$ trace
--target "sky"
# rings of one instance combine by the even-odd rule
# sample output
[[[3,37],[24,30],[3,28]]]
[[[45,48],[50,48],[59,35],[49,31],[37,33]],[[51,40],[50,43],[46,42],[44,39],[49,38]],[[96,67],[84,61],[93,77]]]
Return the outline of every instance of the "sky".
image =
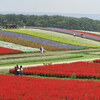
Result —
[[[76,14],[74,13],[83,14],[100,14],[100,0],[0,0],[0,12],[26,12],[41,13],[69,13]]]

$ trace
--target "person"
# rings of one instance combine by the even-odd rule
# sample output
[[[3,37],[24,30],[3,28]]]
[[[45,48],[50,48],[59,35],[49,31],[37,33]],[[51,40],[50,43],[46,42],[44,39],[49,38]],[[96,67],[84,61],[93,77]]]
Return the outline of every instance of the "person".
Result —
[[[41,46],[40,48],[40,54],[41,52]]]
[[[20,67],[20,75],[23,76],[23,69],[21,64]]]
[[[76,33],[74,33],[74,38],[76,35]]]
[[[41,53],[43,53],[43,47],[40,48],[42,48]]]
[[[40,47],[40,53],[43,53],[43,47]]]
[[[81,34],[81,37],[83,37],[83,34]]]
[[[16,65],[17,71],[17,75],[19,75],[19,67],[20,66]]]
[[[15,75],[17,75],[17,66],[15,66]]]

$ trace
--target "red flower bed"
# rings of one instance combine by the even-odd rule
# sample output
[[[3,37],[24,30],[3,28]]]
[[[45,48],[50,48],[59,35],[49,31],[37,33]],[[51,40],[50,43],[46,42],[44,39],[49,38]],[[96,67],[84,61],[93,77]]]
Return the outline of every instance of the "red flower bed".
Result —
[[[100,59],[97,59],[93,60],[93,62],[98,63],[100,63]]]
[[[100,78],[100,65],[99,63],[85,62],[76,62],[68,64],[66,63],[67,64],[62,64],[48,65],[42,66],[32,67],[24,68],[23,71],[25,75],[38,75],[43,76],[58,77],[71,77],[72,75],[76,75],[76,78]],[[10,72],[14,72],[14,69],[11,69]]]
[[[74,30],[69,30],[71,31],[81,33],[90,35],[98,37],[100,37],[100,35],[95,34],[91,33],[85,32]],[[63,30],[67,30],[69,29],[65,29]]]
[[[51,79],[45,78],[45,79],[29,77],[21,76],[23,77],[19,76],[5,75],[0,75],[0,100],[100,100],[100,81],[86,80],[87,81],[77,80],[67,80],[55,79]]]
[[[0,47],[0,54],[11,53],[13,53],[24,52],[20,50],[10,49],[10,48]]]

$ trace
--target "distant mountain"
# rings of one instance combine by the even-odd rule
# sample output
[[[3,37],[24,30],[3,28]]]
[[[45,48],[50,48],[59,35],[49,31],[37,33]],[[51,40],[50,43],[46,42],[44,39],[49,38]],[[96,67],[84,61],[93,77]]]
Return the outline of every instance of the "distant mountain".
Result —
[[[85,17],[96,20],[100,20],[100,14],[77,14],[63,13],[42,13],[28,12],[0,12],[0,14],[18,14],[31,15],[50,15],[48,16],[57,15],[70,17],[74,17],[78,18]]]

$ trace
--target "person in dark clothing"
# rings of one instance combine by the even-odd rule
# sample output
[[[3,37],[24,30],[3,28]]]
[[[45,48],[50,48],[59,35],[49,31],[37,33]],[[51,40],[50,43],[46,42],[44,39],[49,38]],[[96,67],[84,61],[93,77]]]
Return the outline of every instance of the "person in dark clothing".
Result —
[[[15,75],[17,75],[17,67],[15,65]]]
[[[23,69],[21,64],[20,67],[20,75],[23,76]]]
[[[42,50],[42,49],[40,46],[40,54]]]
[[[81,34],[81,37],[83,37],[83,34]]]
[[[40,47],[40,52],[42,55],[43,51],[43,47]]]

